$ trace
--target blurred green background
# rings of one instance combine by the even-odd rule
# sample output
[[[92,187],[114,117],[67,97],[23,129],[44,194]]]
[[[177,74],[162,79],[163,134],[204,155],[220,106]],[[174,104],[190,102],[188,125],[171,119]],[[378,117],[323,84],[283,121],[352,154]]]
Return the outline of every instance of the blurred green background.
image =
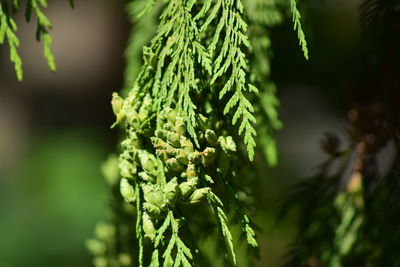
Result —
[[[84,241],[91,236],[96,222],[107,217],[108,199],[107,187],[100,173],[99,165],[115,147],[118,139],[117,131],[110,129],[113,117],[109,102],[113,91],[117,91],[121,87],[124,62],[123,52],[130,27],[123,11],[124,1],[77,0],[75,10],[71,10],[67,1],[53,1],[46,12],[54,25],[54,51],[58,68],[56,73],[50,73],[42,56],[41,45],[34,41],[35,25],[26,24],[22,17],[18,19],[20,27],[18,32],[22,43],[20,51],[24,64],[25,77],[22,83],[17,82],[8,58],[8,47],[1,47],[0,60],[2,68],[0,77],[0,267],[39,266],[90,266],[90,257],[84,246]],[[342,135],[346,108],[345,89],[357,73],[361,50],[358,8],[359,1],[353,0],[302,1],[304,23],[309,44],[310,59],[307,63],[302,56],[290,20],[272,31],[274,58],[272,65],[272,77],[278,86],[281,103],[281,118],[286,126],[277,135],[279,154],[279,166],[273,169],[265,168],[260,176],[260,185],[255,192],[259,207],[255,217],[262,230],[259,234],[261,246],[261,256],[257,266],[279,266],[283,259],[286,247],[297,230],[291,217],[279,222],[275,222],[278,205],[282,200],[286,186],[295,180],[312,173],[314,167],[325,158],[319,147],[319,141],[325,131],[335,131]]]

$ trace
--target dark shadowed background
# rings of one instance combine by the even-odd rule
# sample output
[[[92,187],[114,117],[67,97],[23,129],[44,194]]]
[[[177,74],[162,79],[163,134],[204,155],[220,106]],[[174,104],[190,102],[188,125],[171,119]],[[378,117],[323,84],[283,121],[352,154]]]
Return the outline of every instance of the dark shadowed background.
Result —
[[[0,54],[0,267],[45,266],[90,266],[90,257],[85,248],[84,241],[91,236],[95,223],[107,216],[107,188],[99,169],[100,164],[115,147],[118,139],[117,131],[109,129],[114,117],[110,106],[111,92],[121,89],[124,63],[123,53],[129,30],[129,26],[123,10],[124,1],[77,0],[75,11],[70,8],[67,1],[51,1],[46,12],[53,23],[54,51],[58,68],[56,73],[50,73],[42,56],[42,46],[35,41],[35,24],[26,24],[22,17],[17,19],[20,25],[18,33],[21,41],[20,53],[24,63],[24,82],[17,82],[9,58],[8,47],[1,46]],[[311,173],[314,167],[325,158],[319,147],[319,141],[324,132],[331,131],[343,134],[347,103],[345,91],[358,71],[360,52],[360,32],[357,0],[303,1],[304,14],[303,18],[310,50],[310,60],[305,62],[290,20],[272,31],[273,48],[275,53],[272,65],[272,78],[277,83],[281,102],[280,117],[285,126],[277,135],[279,154],[279,165],[273,169],[267,168],[260,178],[262,186],[256,193],[262,207],[256,215],[256,220],[263,230],[259,235],[261,246],[261,258],[257,266],[279,266],[284,256],[286,246],[296,231],[290,216],[283,221],[275,222],[277,206],[282,199],[285,187],[294,180]]]

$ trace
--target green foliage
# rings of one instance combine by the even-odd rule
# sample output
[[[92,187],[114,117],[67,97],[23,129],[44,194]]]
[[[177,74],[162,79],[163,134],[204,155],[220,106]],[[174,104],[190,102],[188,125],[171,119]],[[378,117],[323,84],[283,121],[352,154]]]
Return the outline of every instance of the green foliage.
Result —
[[[299,42],[300,45],[304,54],[304,56],[308,61],[308,52],[307,43],[305,39],[305,35],[302,29],[300,20],[301,18],[300,12],[298,10],[296,4],[296,0],[290,0],[290,7],[292,14],[292,18],[294,25],[294,30],[297,31]]]
[[[257,93],[258,89],[253,84],[249,83],[247,75],[248,67],[246,56],[243,50],[250,47],[250,43],[246,34],[247,24],[243,19],[243,15],[244,7],[240,0],[236,1],[228,1],[218,0],[212,8],[212,12],[203,25],[201,29],[206,30],[211,23],[217,18],[215,29],[209,34],[213,36],[211,42],[208,47],[208,50],[212,56],[213,60],[213,72],[211,84],[218,83],[223,84],[222,88],[219,88],[219,99],[223,99],[226,95],[230,93],[229,99],[225,105],[223,112],[226,115],[233,110],[232,124],[236,124],[241,117],[241,122],[239,128],[239,134],[244,133],[244,141],[251,161],[254,157],[254,148],[256,144],[254,138],[256,131],[253,126],[256,120],[253,114],[254,107],[245,95],[246,92],[253,93]]]
[[[10,59],[14,64],[15,71],[17,76],[18,80],[22,80],[23,75],[22,66],[22,62],[17,50],[19,43],[18,37],[14,34],[17,30],[17,26],[13,19],[8,15],[8,11],[5,5],[0,3],[0,44],[4,44],[4,40],[6,37],[10,48]]]
[[[37,22],[36,39],[39,41],[43,40],[43,54],[46,60],[51,71],[55,71],[56,67],[54,57],[51,51],[52,42],[52,38],[48,32],[52,28],[52,24],[42,11],[41,9],[47,7],[47,3],[46,0],[27,0],[27,5],[25,14],[27,22],[29,22],[33,13],[35,14]]]
[[[14,67],[18,80],[22,80],[23,76],[22,63],[21,59],[18,54],[17,49],[19,45],[19,41],[16,35],[17,26],[11,16],[11,13],[16,13],[20,7],[20,0],[13,0],[11,4],[11,12],[10,10],[8,1],[3,1],[0,5],[0,44],[3,44],[6,37],[10,48],[10,60],[14,63]],[[55,71],[56,67],[54,57],[52,53],[51,48],[53,41],[49,31],[52,27],[51,23],[42,10],[42,8],[46,8],[47,4],[46,0],[26,0],[25,18],[28,23],[31,19],[33,13],[34,14],[37,22],[36,39],[39,41],[43,40],[43,54],[51,71]],[[73,1],[69,2],[73,5]]]
[[[249,30],[249,36],[252,46],[252,51],[250,60],[253,73],[251,78],[252,82],[256,83],[260,90],[258,106],[256,104],[256,115],[257,123],[256,127],[258,132],[257,141],[263,151],[265,158],[271,167],[277,165],[277,154],[275,141],[272,135],[274,131],[281,128],[282,124],[278,117],[278,113],[279,101],[276,96],[276,86],[270,79],[270,62],[272,55],[269,28],[280,24],[283,20],[283,16],[280,10],[285,6],[286,1],[274,0],[276,1],[252,0],[244,1],[250,23]],[[270,14],[267,16],[264,14]]]
[[[268,77],[269,73],[270,45],[267,28],[281,22],[282,12],[275,6],[275,2],[261,1],[254,7],[250,0],[242,4],[241,0],[167,1],[129,1],[127,9],[130,20],[134,25],[126,50],[127,64],[123,97],[113,93],[112,106],[117,119],[113,126],[119,126],[124,133],[118,163],[112,157],[103,168],[115,191],[113,217],[122,219],[113,222],[117,230],[126,227],[136,234],[136,240],[131,236],[115,236],[113,241],[116,245],[108,249],[109,256],[106,266],[123,266],[116,260],[124,247],[116,244],[133,243],[130,255],[133,265],[144,266],[210,266],[198,243],[202,235],[217,235],[223,244],[220,248],[227,265],[236,266],[237,262],[235,248],[237,241],[231,231],[231,224],[238,224],[248,248],[257,250],[258,245],[253,225],[246,212],[247,208],[238,196],[240,189],[238,178],[246,175],[244,168],[255,157],[256,127],[260,127],[270,142],[264,143],[271,166],[276,163],[276,153],[271,131],[282,127],[277,115],[278,102]],[[267,15],[271,10],[271,20],[263,19],[258,5],[264,6]],[[199,221],[214,226],[205,230],[196,225]],[[110,178],[117,166],[119,170],[119,179]],[[124,209],[133,210],[134,212],[123,219]],[[256,116],[260,117],[265,129],[256,124]],[[144,43],[142,63],[138,57]],[[240,134],[244,135],[244,146],[240,144]],[[131,223],[136,216],[136,227]],[[245,17],[254,18],[249,20],[249,27]]]
[[[233,240],[232,235],[227,224],[228,223],[228,219],[225,213],[222,208],[223,204],[221,200],[214,194],[211,191],[208,195],[208,200],[209,204],[213,211],[214,215],[217,219],[221,234],[222,235],[225,242],[229,257],[229,259],[232,265],[236,265],[236,258],[233,245]]]

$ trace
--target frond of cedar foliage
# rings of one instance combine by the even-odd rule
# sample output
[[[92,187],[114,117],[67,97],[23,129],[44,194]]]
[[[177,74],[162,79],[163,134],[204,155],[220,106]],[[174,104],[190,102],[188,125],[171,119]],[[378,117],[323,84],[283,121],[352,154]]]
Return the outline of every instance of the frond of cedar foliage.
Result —
[[[246,207],[238,197],[239,187],[232,185],[241,174],[239,165],[254,157],[256,141],[256,116],[262,118],[266,127],[260,140],[268,140],[269,144],[261,142],[272,165],[276,163],[276,149],[271,135],[272,131],[281,127],[277,114],[278,102],[269,78],[270,47],[267,28],[282,22],[283,14],[280,9],[288,6],[281,1],[257,1],[255,8],[249,0],[243,3],[239,0],[169,1],[129,1],[127,8],[130,20],[135,26],[128,42],[125,81],[125,99],[114,93],[112,103],[116,119],[114,126],[119,125],[126,135],[121,143],[121,153],[116,161],[109,161],[105,166],[119,171],[119,175],[108,179],[114,188],[119,188],[124,203],[136,210],[136,255],[130,254],[133,265],[144,266],[203,266],[205,262],[209,262],[198,245],[199,237],[205,234],[201,227],[194,230],[193,222],[214,226],[212,231],[206,229],[207,235],[217,234],[221,242],[220,251],[227,265],[234,266],[238,264],[235,248],[238,242],[231,232],[231,223],[239,224],[241,235],[250,248],[257,249],[256,233]],[[116,251],[107,256],[110,248],[101,253],[95,254],[94,262],[104,258],[109,266],[118,266],[122,264]],[[259,6],[270,15],[271,20],[262,19]],[[140,61],[137,56],[142,51],[144,64],[139,68]],[[298,14],[294,29],[301,29]],[[243,135],[244,147],[240,143],[239,135]],[[144,49],[140,48],[146,42]]]
[[[10,60],[14,63],[14,67],[18,80],[22,80],[23,76],[22,61],[18,53],[17,49],[19,45],[19,41],[16,34],[17,30],[17,26],[12,16],[18,12],[21,6],[21,2],[25,2],[25,18],[28,23],[31,19],[33,15],[36,19],[37,26],[36,35],[36,39],[43,42],[43,55],[46,60],[51,71],[55,71],[56,67],[54,57],[51,50],[53,40],[48,31],[52,28],[52,24],[43,12],[42,9],[47,7],[47,0],[28,0],[24,1],[20,0],[14,0],[12,1],[2,1],[0,4],[0,44],[3,44],[6,39],[10,48]],[[73,1],[70,1],[71,6],[73,6]]]

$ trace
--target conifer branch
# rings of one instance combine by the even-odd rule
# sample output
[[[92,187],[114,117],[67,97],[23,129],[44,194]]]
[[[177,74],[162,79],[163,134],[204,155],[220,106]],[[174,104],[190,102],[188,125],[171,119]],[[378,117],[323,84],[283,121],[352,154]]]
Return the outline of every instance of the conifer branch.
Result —
[[[226,181],[222,181],[227,189],[229,193],[231,203],[233,207],[235,215],[234,216],[239,220],[242,234],[246,237],[247,244],[251,247],[253,248],[257,248],[258,247],[258,243],[255,236],[255,232],[251,225],[252,223],[247,215],[245,214],[243,205],[242,204],[239,199],[237,194],[233,187]]]
[[[254,159],[254,148],[256,145],[254,138],[256,134],[254,127],[256,120],[253,114],[254,107],[244,94],[249,93],[257,93],[258,89],[248,81],[247,74],[249,69],[246,56],[243,49],[250,49],[250,43],[246,34],[247,24],[244,20],[243,12],[244,8],[240,0],[232,1],[228,1],[218,0],[214,5],[208,18],[202,26],[203,31],[207,29],[209,25],[219,13],[220,17],[215,27],[212,31],[213,35],[213,39],[208,47],[210,54],[214,56],[213,73],[211,83],[220,82],[224,84],[219,93],[219,98],[222,99],[230,92],[230,95],[224,109],[224,115],[228,114],[235,108],[232,119],[232,124],[235,125],[240,118],[241,120],[238,132],[240,136],[244,132],[244,142],[246,146],[250,160]],[[224,33],[223,39],[219,36]]]
[[[142,209],[141,196],[140,191],[139,184],[136,184],[135,188],[136,194],[136,213],[137,211],[136,218],[136,237],[138,242],[139,248],[138,259],[139,267],[143,267],[143,254],[144,250],[143,245],[143,238],[142,213]]]
[[[223,204],[221,200],[220,200],[214,193],[210,192],[207,196],[208,203],[218,223],[219,228],[222,236],[223,236],[225,242],[227,254],[229,260],[234,267],[236,264],[236,256],[234,251],[233,240],[232,235],[227,224],[228,223],[228,219],[225,213],[222,208]]]
[[[48,31],[52,28],[52,25],[40,8],[48,6],[46,0],[26,0],[25,20],[29,22],[33,13],[35,14],[37,21],[36,39],[39,41],[43,40],[43,54],[51,71],[55,71],[56,67],[54,57],[51,50],[53,40]],[[16,36],[17,26],[10,14],[9,5],[7,1],[2,1],[0,4],[0,44],[4,44],[4,39],[7,39],[10,49],[10,59],[14,64],[15,72],[18,80],[21,81],[23,77],[22,62],[17,50],[19,43],[18,37]],[[20,7],[20,0],[13,0],[11,4],[11,9],[12,13],[16,13]]]
[[[294,31],[298,31],[297,32],[299,43],[301,47],[305,58],[308,60],[309,56],[308,55],[307,41],[306,43],[305,35],[302,29],[301,23],[300,21],[301,17],[300,13],[297,8],[296,4],[296,0],[290,0],[290,7],[292,14],[292,19],[294,26]]]
[[[152,58],[157,58],[156,63],[147,62],[143,68],[143,74],[150,71],[154,66],[153,79],[143,82],[152,88],[151,93],[155,98],[154,106],[159,111],[163,108],[174,106],[182,115],[186,120],[186,124],[188,132],[198,146],[196,131],[197,124],[196,113],[197,108],[192,99],[192,94],[202,91],[198,86],[199,72],[196,67],[197,63],[204,67],[205,72],[211,70],[210,60],[198,38],[199,31],[197,25],[192,16],[191,12],[194,2],[181,0],[169,2],[163,11],[160,21],[156,36],[152,40],[148,49],[151,54]],[[141,80],[140,76],[137,80]]]
[[[257,101],[251,102],[253,95],[258,96],[258,87],[261,80],[253,79],[257,72],[251,62],[252,49],[248,36],[245,9],[240,0],[207,0],[201,1],[187,0],[165,1],[159,10],[157,1],[149,0],[145,8],[142,1],[131,1],[128,7],[132,23],[138,22],[132,18],[138,10],[145,10],[146,14],[161,14],[154,36],[143,50],[143,65],[125,99],[114,93],[112,103],[116,121],[113,126],[119,125],[126,135],[121,144],[122,150],[118,160],[120,188],[119,192],[125,203],[133,205],[136,200],[136,236],[139,252],[138,261],[140,266],[191,267],[200,260],[195,237],[187,237],[190,233],[189,226],[186,233],[180,231],[180,226],[189,223],[187,219],[198,215],[187,213],[183,206],[196,205],[206,199],[219,231],[219,235],[225,244],[226,257],[233,267],[237,264],[232,233],[223,203],[215,193],[217,185],[212,177],[217,177],[227,186],[218,189],[234,209],[234,223],[239,223],[242,234],[251,248],[258,246],[252,224],[237,196],[236,190],[225,180],[238,174],[236,167],[246,156],[253,160],[256,134],[255,126],[256,120],[254,113],[261,106]],[[243,134],[247,151],[237,150],[235,137],[230,133],[232,124],[239,124],[237,128],[239,135]],[[141,52],[131,44],[133,37],[129,40],[128,69],[138,64],[133,57]],[[134,68],[128,71],[126,81],[136,75]],[[153,24],[153,20],[141,17],[141,21],[147,25]],[[231,122],[221,119],[229,113]],[[274,102],[269,101],[270,109],[275,110]],[[220,108],[214,103],[223,102],[225,106]],[[271,119],[277,119],[274,114],[270,112]],[[213,218],[202,218],[212,223]]]
[[[23,77],[22,62],[17,50],[19,44],[19,40],[15,33],[17,30],[17,26],[13,19],[9,16],[6,7],[0,2],[0,44],[4,44],[4,40],[6,37],[10,48],[10,60],[14,63],[14,67],[18,80],[22,80]]]
[[[257,143],[262,150],[265,158],[270,166],[275,166],[277,163],[277,151],[273,133],[282,127],[282,123],[278,117],[279,101],[277,97],[276,87],[270,78],[270,63],[272,56],[270,34],[270,28],[279,24],[283,21],[283,16],[279,8],[284,5],[280,1],[248,0],[244,2],[245,4],[247,17],[249,18],[249,36],[252,46],[250,57],[251,68],[252,72],[251,82],[256,83],[260,91],[258,96],[259,100],[255,114],[257,122],[256,127],[258,133],[257,138]],[[265,14],[269,14],[267,17]]]
[[[172,233],[167,246],[163,255],[164,261],[163,266],[168,267],[173,267],[171,266],[177,267],[181,266],[186,267],[192,267],[191,261],[193,260],[193,256],[190,250],[184,243],[179,236],[179,222],[175,219],[172,211],[170,211],[167,217],[164,222],[163,226],[159,229],[158,233],[161,238],[168,226],[170,226]],[[175,258],[173,255],[173,251],[175,248]],[[154,262],[157,262],[159,260],[154,258]],[[154,246],[158,246],[157,240]],[[153,265],[153,258],[152,263]]]
[[[53,40],[51,36],[48,31],[52,28],[52,24],[42,11],[41,8],[46,8],[47,4],[46,0],[27,0],[27,4],[25,16],[27,21],[30,21],[31,16],[33,11],[34,15],[35,14],[37,22],[36,39],[39,41],[43,40],[43,54],[51,71],[56,71],[56,66],[54,57],[52,52],[51,47],[53,43]]]

